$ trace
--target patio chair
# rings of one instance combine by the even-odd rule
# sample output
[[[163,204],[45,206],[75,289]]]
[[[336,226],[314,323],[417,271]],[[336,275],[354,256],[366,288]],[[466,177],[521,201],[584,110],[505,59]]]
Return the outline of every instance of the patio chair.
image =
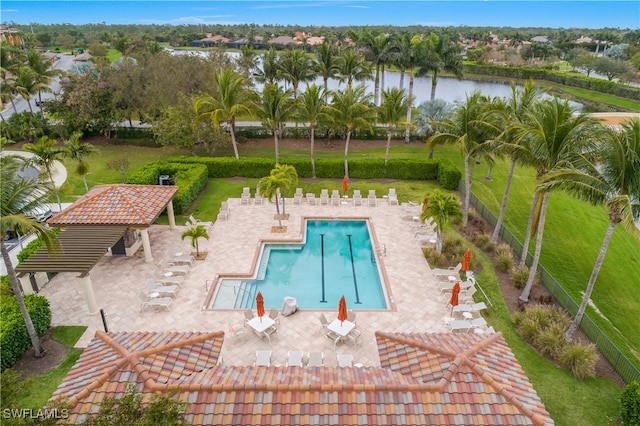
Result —
[[[306,195],[307,203],[310,205],[315,205],[315,194],[313,193],[307,193]]]
[[[193,266],[195,262],[195,258],[193,256],[189,255],[178,255],[180,256],[175,256],[171,259],[167,261],[173,265],[188,265]]]
[[[328,205],[329,203],[329,198],[328,189],[322,189],[321,192],[320,199],[320,203],[321,205],[325,204]]]
[[[254,363],[254,366],[270,366],[272,351],[268,350],[259,350],[261,351],[256,351],[256,359]]]
[[[339,206],[341,201],[341,198],[338,190],[332,190],[331,199],[331,204],[335,206]]]
[[[293,204],[300,204],[302,203],[303,193],[303,189],[301,188],[296,188],[293,199]]]
[[[446,269],[436,268],[438,269],[433,269],[433,272],[436,277],[443,276],[454,276],[458,274],[460,272],[462,265],[463,264],[459,263],[454,267],[450,267]]]
[[[230,210],[229,208],[228,201],[225,201],[221,203],[221,207],[217,217],[218,220],[223,219],[228,219]]]
[[[169,276],[164,276],[158,279],[159,282],[163,285],[172,285],[180,287],[184,281],[184,276],[176,276],[173,275]]]
[[[352,310],[349,310],[347,320],[356,324],[356,312]]]
[[[166,273],[171,272],[172,275],[187,275],[190,270],[190,266],[188,265],[174,265],[167,262],[164,266],[165,271]]]
[[[324,354],[321,352],[309,352],[307,358],[307,366],[312,367],[319,367],[323,366],[323,362]]]
[[[151,298],[142,302],[140,309],[141,313],[145,308],[149,307],[156,312],[162,309],[170,310],[171,305],[173,299],[166,297],[159,297]]]
[[[259,191],[257,187],[256,190],[254,200],[254,204],[259,205],[265,204],[264,203],[264,196],[263,198]]]
[[[357,328],[355,328],[351,330],[351,331],[347,336],[347,338],[353,342],[354,346],[358,346],[358,343],[362,344],[362,335],[361,331]]]
[[[387,198],[389,205],[398,205],[398,201],[397,196],[395,190],[395,188],[390,188],[388,194]]]
[[[303,352],[301,351],[288,351],[288,359],[286,365],[288,367],[296,366],[301,367],[303,366]]]
[[[319,315],[319,319],[322,326],[322,330],[326,332],[327,330],[328,332],[327,328],[329,324],[329,322],[326,317],[324,313],[322,313]]]
[[[448,327],[452,332],[459,331],[464,331],[466,332],[470,330],[472,326],[471,322],[468,320],[463,320],[453,320],[449,321],[446,323]]]
[[[146,280],[145,284],[149,291],[150,296],[154,294],[161,296],[166,296],[175,297],[178,290],[178,286],[174,285],[169,286],[159,285],[154,284],[153,280]]]
[[[246,310],[245,310],[243,314],[244,314],[245,321],[244,323],[246,327],[247,322],[254,318],[254,315],[252,310],[248,309]]]
[[[279,312],[277,309],[273,308],[271,308],[269,312],[269,317],[275,321],[277,323],[279,323]]]
[[[353,200],[354,206],[361,206],[362,204],[362,198],[360,190],[354,190],[353,193]]]
[[[337,354],[337,363],[338,367],[352,367],[353,365],[353,355],[351,354]]]
[[[367,196],[368,202],[368,206],[373,206],[373,207],[377,206],[377,198],[375,190],[369,190],[368,197]]]
[[[192,215],[190,215],[188,221],[187,226],[196,226],[201,225],[207,228],[211,227],[214,223],[210,221],[201,221],[197,219]]]
[[[251,195],[250,194],[250,188],[248,187],[244,187],[241,196],[241,204],[249,204],[250,202]]]

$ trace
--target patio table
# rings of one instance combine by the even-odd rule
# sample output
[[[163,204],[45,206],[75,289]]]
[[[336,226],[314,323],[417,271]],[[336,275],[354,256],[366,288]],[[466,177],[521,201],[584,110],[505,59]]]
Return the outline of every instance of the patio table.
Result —
[[[339,340],[344,340],[347,336],[355,327],[355,323],[347,320],[341,321],[336,318],[326,328],[334,333],[338,336],[334,341],[334,351]]]
[[[275,320],[266,315],[262,316],[263,317],[256,316],[246,323],[254,330],[256,334],[260,336],[261,338],[266,336],[270,340],[269,334],[267,332],[268,328],[269,329],[275,324]]]

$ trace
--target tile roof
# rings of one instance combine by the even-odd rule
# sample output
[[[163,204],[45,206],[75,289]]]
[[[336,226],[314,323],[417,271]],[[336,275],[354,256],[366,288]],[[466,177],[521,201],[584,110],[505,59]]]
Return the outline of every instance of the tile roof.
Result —
[[[76,225],[151,225],[162,212],[177,191],[177,186],[114,184],[116,185],[100,185],[93,187],[90,191],[75,202],[68,208],[50,218],[47,223],[54,226]]]
[[[88,412],[96,412],[104,397],[120,397],[125,393],[128,383],[135,383],[137,390],[146,394],[178,388],[177,399],[186,402],[186,420],[191,424],[254,424],[425,425],[483,424],[488,425],[549,425],[553,423],[501,334],[484,337],[467,334],[402,334],[376,333],[382,368],[295,367],[216,365],[224,337],[224,332],[200,333],[98,333],[53,395],[70,400],[72,421],[82,421]]]

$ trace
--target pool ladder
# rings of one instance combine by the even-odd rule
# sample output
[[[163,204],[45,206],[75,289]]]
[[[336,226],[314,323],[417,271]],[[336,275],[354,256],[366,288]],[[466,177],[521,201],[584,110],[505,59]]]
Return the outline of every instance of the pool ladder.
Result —
[[[375,251],[380,257],[386,257],[387,255],[387,251],[386,246],[387,245],[383,244],[380,246],[376,246]],[[371,251],[371,259],[372,263],[376,263],[375,254],[374,256],[374,251]]]

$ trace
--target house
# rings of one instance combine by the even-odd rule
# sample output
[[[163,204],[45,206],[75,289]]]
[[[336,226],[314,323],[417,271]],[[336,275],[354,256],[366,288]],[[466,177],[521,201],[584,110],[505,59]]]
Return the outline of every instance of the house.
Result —
[[[253,42],[250,43],[249,39],[245,37],[237,40],[228,42],[226,45],[228,48],[239,49],[243,46],[251,44],[251,47],[255,49],[265,49],[266,45],[262,36],[253,36]]]
[[[536,36],[531,39],[532,42],[542,43],[545,44],[549,44],[550,42],[550,41],[547,37],[543,36]]]
[[[213,36],[212,34],[207,34],[207,37],[197,40],[193,40],[190,44],[194,47],[206,47],[225,46],[229,43],[230,39],[220,35]]]
[[[287,47],[297,46],[302,44],[302,42],[297,40],[292,37],[288,36],[279,36],[270,39],[268,43],[273,46],[277,49],[281,49]]]

